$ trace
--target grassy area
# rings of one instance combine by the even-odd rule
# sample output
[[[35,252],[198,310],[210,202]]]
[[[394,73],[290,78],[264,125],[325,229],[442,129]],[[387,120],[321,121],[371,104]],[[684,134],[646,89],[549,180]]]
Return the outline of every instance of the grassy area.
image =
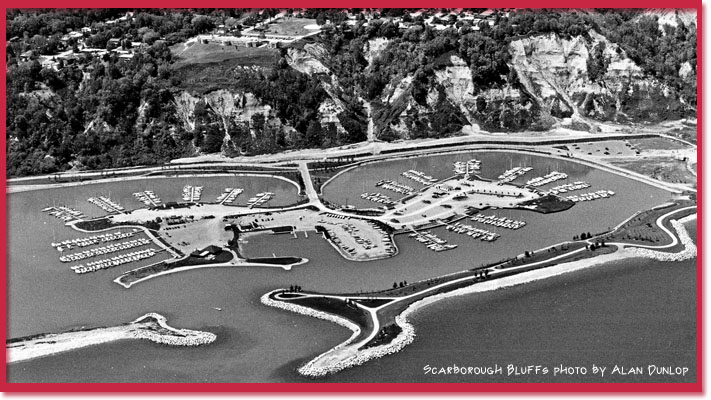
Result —
[[[147,228],[152,230],[156,230],[160,229],[160,224],[154,221],[142,222],[125,222],[115,223],[105,217],[91,220],[83,221],[76,223],[76,227],[83,230],[90,231],[96,231],[123,226],[143,226]]]
[[[517,204],[517,208],[521,208],[528,209],[545,214],[558,212],[566,210],[574,206],[575,202],[553,195],[547,195],[542,197],[527,201]]]
[[[282,18],[275,22],[270,24],[264,31],[265,34],[271,34],[293,36],[302,36],[313,32],[315,31],[303,28],[309,25],[316,25],[316,19],[298,18]]]
[[[697,182],[696,178],[686,167],[686,162],[672,157],[646,157],[638,160],[614,159],[607,160],[612,164],[619,167],[633,171],[663,182],[688,184]]]
[[[177,59],[174,68],[180,68],[186,65],[195,64],[223,63],[228,62],[232,66],[251,66],[255,65],[260,66],[271,66],[277,58],[279,54],[277,50],[268,48],[252,48],[230,45],[223,45],[215,43],[196,43],[183,50],[183,44],[179,44],[172,47],[171,50]]]
[[[123,284],[129,284],[152,275],[183,267],[203,265],[219,264],[231,261],[234,258],[231,252],[223,250],[212,259],[201,257],[189,256],[183,259],[177,260],[173,262],[168,262],[164,261],[128,271],[122,275],[119,279]]]
[[[657,225],[656,221],[659,217],[677,208],[680,208],[696,204],[694,202],[686,201],[676,203],[676,205],[654,210],[647,210],[637,215],[628,221],[617,230],[608,234],[602,236],[599,238],[608,241],[618,241],[632,244],[651,245],[663,245],[673,242]],[[680,219],[697,211],[694,210],[674,214],[672,219]],[[673,232],[669,218],[662,223],[666,228]]]
[[[347,319],[362,327],[370,326],[371,324],[369,319],[365,312],[354,304],[348,304],[344,301],[328,297],[307,297],[289,300],[288,302],[331,314],[337,315]]]
[[[641,151],[650,150],[677,150],[690,148],[691,147],[675,140],[665,138],[661,137],[656,137],[654,138],[632,139],[628,140],[635,148]]]

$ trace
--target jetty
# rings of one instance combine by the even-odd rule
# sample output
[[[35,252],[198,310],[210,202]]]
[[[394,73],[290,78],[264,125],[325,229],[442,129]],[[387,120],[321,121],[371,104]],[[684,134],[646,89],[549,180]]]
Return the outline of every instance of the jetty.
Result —
[[[469,218],[473,221],[514,230],[518,229],[526,225],[526,221],[521,221],[509,219],[504,217],[498,217],[495,215],[488,215],[486,216],[477,214]]]

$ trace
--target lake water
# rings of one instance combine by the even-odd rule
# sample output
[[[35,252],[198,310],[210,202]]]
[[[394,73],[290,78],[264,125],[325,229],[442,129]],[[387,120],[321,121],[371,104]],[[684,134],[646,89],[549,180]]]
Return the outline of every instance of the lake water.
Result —
[[[299,361],[307,360],[348,338],[351,332],[334,324],[263,306],[258,299],[264,292],[297,283],[307,289],[336,292],[385,289],[395,281],[424,279],[491,261],[567,239],[583,231],[596,232],[611,227],[637,210],[666,202],[668,194],[653,187],[576,164],[568,169],[561,165],[558,169],[571,175],[574,170],[595,186],[589,189],[607,188],[619,193],[612,199],[581,203],[566,212],[546,216],[526,211],[497,210],[492,212],[526,220],[529,225],[517,231],[502,230],[502,238],[493,243],[484,243],[439,229],[434,231],[461,246],[453,251],[435,254],[410,238],[399,236],[396,240],[401,253],[393,259],[362,263],[344,261],[319,235],[299,233],[299,240],[286,235],[250,237],[244,247],[248,255],[291,255],[308,257],[311,261],[288,272],[277,268],[222,268],[195,270],[146,281],[126,290],[111,281],[122,272],[136,266],[123,266],[82,276],[71,274],[48,243],[82,235],[41,211],[44,206],[63,202],[96,216],[100,210],[84,200],[97,193],[108,194],[128,208],[134,191],[151,189],[165,201],[180,200],[183,184],[204,185],[203,200],[212,200],[226,187],[246,187],[244,199],[260,191],[276,192],[275,205],[297,201],[296,189],[286,182],[262,178],[163,178],[9,194],[9,337],[60,331],[82,326],[120,325],[152,310],[167,316],[172,326],[215,331],[220,339],[214,345],[193,349],[171,348],[140,341],[119,342],[9,366],[8,377],[11,381],[200,381],[256,382],[301,380],[292,371]],[[659,352],[676,351],[661,342],[673,339],[678,330],[658,328],[660,319],[672,314],[695,339],[695,323],[675,312],[695,303],[695,263],[662,264],[642,260],[617,266],[604,266],[507,291],[442,301],[414,315],[418,339],[403,352],[328,379],[351,381],[388,380],[422,380],[421,364],[438,362],[434,355],[460,352],[464,360],[480,357],[482,347],[491,349],[484,360],[499,362],[524,362],[537,357],[522,358],[504,350],[533,348],[555,326],[561,331],[560,342],[545,341],[567,350],[584,340],[591,352],[622,346],[632,353],[647,349]],[[638,313],[625,307],[619,315],[635,315],[637,325],[658,333],[659,340],[609,342],[599,339],[626,333],[624,326],[609,334],[612,323],[597,330],[594,318],[610,316],[603,306],[590,307],[592,293],[624,304],[631,292],[639,292]],[[679,284],[666,292],[684,299],[666,307],[644,297],[645,293],[658,294],[649,284],[670,279],[670,271],[675,271]],[[558,313],[540,312],[561,297]],[[578,333],[584,316],[590,319],[589,334]],[[532,326],[540,327],[542,333],[515,336],[514,332],[530,332]],[[565,316],[577,318],[577,324],[561,324]],[[451,161],[428,161],[436,165],[451,168]],[[383,368],[384,363],[397,363],[398,368]],[[509,163],[492,154],[492,162]],[[471,333],[482,346],[472,346]],[[532,315],[539,315],[536,326],[531,323]],[[537,314],[527,308],[539,305]],[[593,335],[597,341],[586,341]]]

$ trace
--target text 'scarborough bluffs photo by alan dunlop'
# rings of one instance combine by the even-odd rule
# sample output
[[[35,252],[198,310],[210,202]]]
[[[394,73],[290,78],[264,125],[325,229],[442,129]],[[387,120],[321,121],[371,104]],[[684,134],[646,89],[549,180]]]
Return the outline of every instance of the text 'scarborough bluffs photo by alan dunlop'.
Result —
[[[4,392],[429,392],[702,393],[701,142],[701,4],[697,2],[585,2],[577,4],[479,4],[352,4],[379,8],[340,8],[311,2],[186,4],[11,1],[5,8],[5,253],[5,335]]]

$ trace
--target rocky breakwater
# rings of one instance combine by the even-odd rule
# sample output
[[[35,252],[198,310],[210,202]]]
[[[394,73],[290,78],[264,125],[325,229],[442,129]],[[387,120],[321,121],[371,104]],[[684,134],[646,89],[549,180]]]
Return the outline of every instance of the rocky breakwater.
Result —
[[[185,329],[177,329],[169,326],[165,317],[156,313],[148,313],[131,323],[137,325],[137,329],[131,331],[133,337],[140,339],[146,339],[157,343],[175,346],[198,346],[208,344],[214,342],[217,337],[214,333]]]
[[[74,330],[60,333],[47,333],[6,340],[7,363],[19,362],[66,352],[96,345],[113,342],[120,340],[145,339],[158,343],[174,346],[197,346],[211,343],[216,340],[216,335],[212,333],[185,329],[177,329],[169,326],[165,317],[156,313],[149,313],[129,323],[116,326]]]

